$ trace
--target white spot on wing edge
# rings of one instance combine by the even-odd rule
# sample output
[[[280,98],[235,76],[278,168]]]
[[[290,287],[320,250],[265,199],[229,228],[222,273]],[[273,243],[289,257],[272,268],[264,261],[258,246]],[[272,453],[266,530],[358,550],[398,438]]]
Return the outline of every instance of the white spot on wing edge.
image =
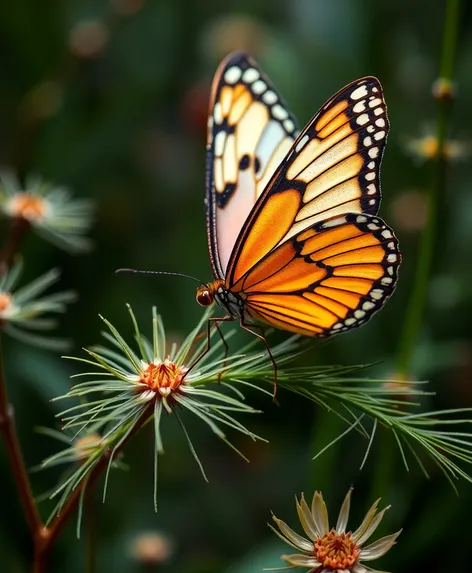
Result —
[[[243,82],[244,81],[248,83],[251,83],[255,81],[259,78],[260,75],[258,71],[254,68],[247,68],[242,75]]]
[[[256,80],[253,84],[251,88],[254,93],[258,95],[262,94],[265,90],[266,90],[267,86],[265,82],[261,80]]]
[[[366,96],[368,93],[366,85],[362,85],[354,90],[351,95],[351,99],[356,100],[361,99],[361,98]]]
[[[279,120],[283,120],[287,118],[288,117],[288,113],[286,109],[279,104],[275,104],[271,109],[272,114],[275,118]]]
[[[295,128],[295,124],[294,123],[291,119],[288,119],[284,121],[284,127],[289,133],[293,132]]]
[[[277,102],[278,98],[274,91],[268,90],[262,95],[262,99],[265,104],[271,105]]]
[[[370,157],[373,159],[377,158],[379,153],[379,149],[378,147],[374,147],[370,149],[369,149],[368,153],[369,157]]]
[[[229,84],[233,84],[237,82],[240,78],[242,74],[242,70],[238,67],[237,66],[233,66],[229,68],[225,72],[224,76],[224,80]]]
[[[382,104],[382,100],[379,98],[375,98],[370,100],[368,105],[369,105],[370,108],[373,108]]]
[[[374,300],[379,300],[384,296],[384,292],[382,289],[374,288],[370,293],[371,298],[376,299]]]

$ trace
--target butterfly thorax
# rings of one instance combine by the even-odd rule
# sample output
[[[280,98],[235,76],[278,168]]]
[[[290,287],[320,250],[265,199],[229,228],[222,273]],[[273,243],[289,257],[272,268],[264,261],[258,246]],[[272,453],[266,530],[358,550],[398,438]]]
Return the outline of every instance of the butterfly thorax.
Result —
[[[234,293],[227,289],[224,280],[218,279],[213,282],[199,287],[196,294],[196,299],[199,304],[203,306],[209,306],[215,302],[231,317],[234,319],[242,319],[244,316],[244,301],[239,295]]]

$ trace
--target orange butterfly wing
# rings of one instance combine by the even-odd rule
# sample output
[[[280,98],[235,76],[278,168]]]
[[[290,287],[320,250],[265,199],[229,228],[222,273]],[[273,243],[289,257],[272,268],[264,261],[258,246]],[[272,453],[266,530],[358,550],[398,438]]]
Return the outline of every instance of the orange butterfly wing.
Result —
[[[401,258],[393,231],[376,215],[380,200],[379,169],[389,126],[381,86],[375,78],[367,77],[352,83],[331,98],[297,138],[288,154],[253,208],[237,240],[228,265],[225,284],[226,288],[243,299],[247,314],[252,318],[289,331],[311,336],[328,336],[363,324],[382,306],[394,290]]]
[[[235,244],[226,273],[226,285],[228,290],[266,254],[287,240],[313,225],[333,216],[354,213],[377,214],[380,200],[379,169],[389,125],[381,87],[376,78],[366,77],[350,84],[331,98],[315,116],[297,138],[288,154],[270,181],[251,212]]]
[[[265,256],[232,287],[232,291],[244,298],[246,312],[253,318],[282,329],[310,336],[328,336],[363,324],[382,306],[394,290],[401,258],[398,248],[398,242],[392,231],[380,218],[366,214],[348,214],[335,217],[314,225],[288,240]]]

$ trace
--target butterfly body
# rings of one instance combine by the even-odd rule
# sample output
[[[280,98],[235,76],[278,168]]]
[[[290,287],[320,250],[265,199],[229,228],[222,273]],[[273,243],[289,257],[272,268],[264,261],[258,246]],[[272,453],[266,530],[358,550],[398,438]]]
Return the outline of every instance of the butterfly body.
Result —
[[[197,290],[197,301],[205,307],[215,302],[227,313],[222,320],[239,320],[241,325],[261,323],[308,336],[326,337],[361,325],[380,309],[394,290],[401,257],[393,231],[377,216],[380,200],[379,170],[389,126],[381,86],[376,78],[368,77],[353,82],[329,99],[299,135],[295,120],[270,82],[253,60],[243,53],[229,55],[219,66],[213,82],[208,125],[206,202],[209,251],[215,280]]]
[[[234,293],[227,289],[223,280],[218,279],[206,285],[203,285],[197,289],[196,298],[197,302],[202,306],[209,306],[216,302],[226,313],[228,318],[243,320],[248,318],[248,315],[245,311],[245,305],[243,296]]]

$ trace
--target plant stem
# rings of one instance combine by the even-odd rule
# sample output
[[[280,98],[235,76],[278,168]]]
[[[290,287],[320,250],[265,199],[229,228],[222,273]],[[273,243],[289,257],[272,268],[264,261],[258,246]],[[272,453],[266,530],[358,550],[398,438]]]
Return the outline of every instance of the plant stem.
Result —
[[[33,568],[33,573],[45,573],[47,570],[47,561],[53,546],[68,520],[78,507],[82,496],[82,491],[84,487],[91,488],[102,474],[107,468],[113,448],[111,444],[103,453],[102,456],[90,473],[88,477],[81,482],[76,488],[65,504],[60,513],[52,522],[48,528],[42,528],[41,534],[36,536],[35,556]],[[133,429],[117,450],[115,450],[115,456],[122,450],[131,438],[148,420],[153,413],[154,405],[152,402],[143,412],[135,424]]]
[[[9,402],[7,391],[1,344],[0,339],[0,432],[4,440],[8,456],[14,479],[23,508],[27,522],[33,538],[37,535],[37,532],[43,529],[43,524],[35,503],[29,479],[15,427],[13,406]]]
[[[413,289],[408,304],[398,351],[398,361],[397,365],[399,376],[407,378],[410,372],[412,357],[422,324],[434,251],[436,231],[438,200],[445,188],[447,162],[445,154],[450,117],[451,105],[453,97],[453,86],[452,82],[457,42],[457,33],[460,11],[460,0],[447,0],[439,78],[433,88],[433,93],[437,100],[437,110],[436,129],[437,151],[433,182],[430,188],[428,199],[428,220],[421,236],[418,264],[416,268]]]
[[[5,246],[0,254],[0,273],[5,271],[1,268],[11,266],[14,257],[19,250],[20,246],[30,227],[30,223],[26,220],[22,218],[14,218],[11,224],[11,230]]]

